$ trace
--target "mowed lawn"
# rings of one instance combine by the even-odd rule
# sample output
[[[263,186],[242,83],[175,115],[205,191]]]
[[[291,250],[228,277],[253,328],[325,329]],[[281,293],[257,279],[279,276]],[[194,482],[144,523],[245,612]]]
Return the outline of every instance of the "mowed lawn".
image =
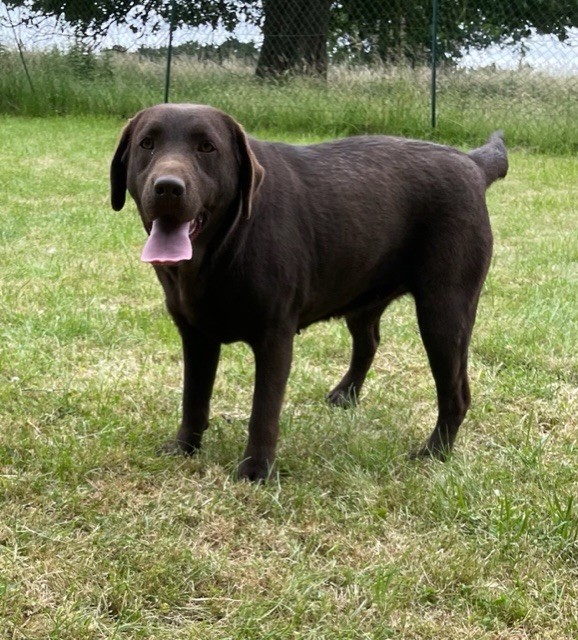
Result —
[[[345,371],[349,357],[349,337],[342,321],[319,324],[297,337],[294,363],[283,413],[278,475],[265,487],[234,481],[234,470],[243,449],[252,391],[252,356],[247,347],[235,344],[224,349],[212,406],[212,422],[201,456],[190,459],[155,456],[155,448],[175,432],[179,418],[181,374],[180,346],[151,268],[138,262],[144,236],[133,204],[118,214],[109,209],[108,166],[122,123],[111,119],[3,119],[0,158],[0,637],[18,640],[145,639],[149,640],[304,639],[560,639],[578,637],[578,232],[578,160],[569,156],[543,156],[512,149],[510,176],[491,188],[488,197],[495,236],[495,255],[480,305],[471,351],[472,405],[450,462],[409,461],[406,454],[431,432],[436,413],[434,388],[409,297],[392,305],[382,320],[382,344],[358,409],[346,411],[325,406],[324,395]]]

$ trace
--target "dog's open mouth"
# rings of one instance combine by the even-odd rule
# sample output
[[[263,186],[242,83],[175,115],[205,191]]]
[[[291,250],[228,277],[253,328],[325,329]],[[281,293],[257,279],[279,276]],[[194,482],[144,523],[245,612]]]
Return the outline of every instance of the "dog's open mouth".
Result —
[[[202,231],[206,218],[205,214],[201,211],[192,221],[180,222],[169,221],[159,218],[153,221],[149,236],[141,254],[141,261],[157,265],[173,265],[191,259],[193,254],[193,243]]]

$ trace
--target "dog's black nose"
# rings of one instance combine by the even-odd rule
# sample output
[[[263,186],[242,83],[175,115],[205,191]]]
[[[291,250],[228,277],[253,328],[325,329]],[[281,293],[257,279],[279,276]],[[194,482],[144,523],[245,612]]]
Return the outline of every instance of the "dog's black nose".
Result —
[[[168,199],[171,198],[180,198],[185,192],[185,184],[183,180],[176,176],[170,175],[164,175],[156,179],[154,183],[154,188],[155,194],[159,197]]]

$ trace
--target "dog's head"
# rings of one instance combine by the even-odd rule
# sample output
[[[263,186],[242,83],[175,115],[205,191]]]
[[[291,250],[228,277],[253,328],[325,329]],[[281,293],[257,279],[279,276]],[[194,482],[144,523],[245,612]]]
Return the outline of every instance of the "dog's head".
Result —
[[[152,107],[139,112],[124,128],[111,165],[111,205],[117,211],[124,207],[127,189],[136,203],[144,225],[150,236],[143,252],[143,260],[157,264],[174,264],[191,258],[194,243],[210,238],[225,224],[233,225],[238,217],[249,218],[254,198],[265,173],[251,149],[245,132],[233,118],[218,110],[207,106],[167,104]]]

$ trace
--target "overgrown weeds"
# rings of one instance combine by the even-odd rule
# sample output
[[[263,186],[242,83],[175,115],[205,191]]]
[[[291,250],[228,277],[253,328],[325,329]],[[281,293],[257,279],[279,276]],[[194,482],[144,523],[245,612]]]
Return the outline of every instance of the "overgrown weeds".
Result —
[[[286,131],[294,135],[332,136],[363,133],[387,133],[434,139],[455,144],[477,144],[496,128],[505,129],[509,144],[551,153],[575,153],[578,147],[578,102],[575,97],[577,77],[555,77],[525,69],[506,71],[491,69],[465,70],[444,70],[439,73],[437,127],[432,131],[430,73],[426,68],[337,66],[331,68],[327,83],[299,78],[277,82],[264,82],[254,77],[253,68],[237,60],[201,61],[189,56],[177,56],[172,67],[170,101],[208,103],[232,113],[250,130]],[[109,51],[95,56],[77,48],[64,53],[57,50],[26,55],[31,87],[17,53],[5,51],[0,55],[0,113],[32,116],[63,115],[107,115],[128,117],[141,108],[164,100],[165,61],[132,54]]]

